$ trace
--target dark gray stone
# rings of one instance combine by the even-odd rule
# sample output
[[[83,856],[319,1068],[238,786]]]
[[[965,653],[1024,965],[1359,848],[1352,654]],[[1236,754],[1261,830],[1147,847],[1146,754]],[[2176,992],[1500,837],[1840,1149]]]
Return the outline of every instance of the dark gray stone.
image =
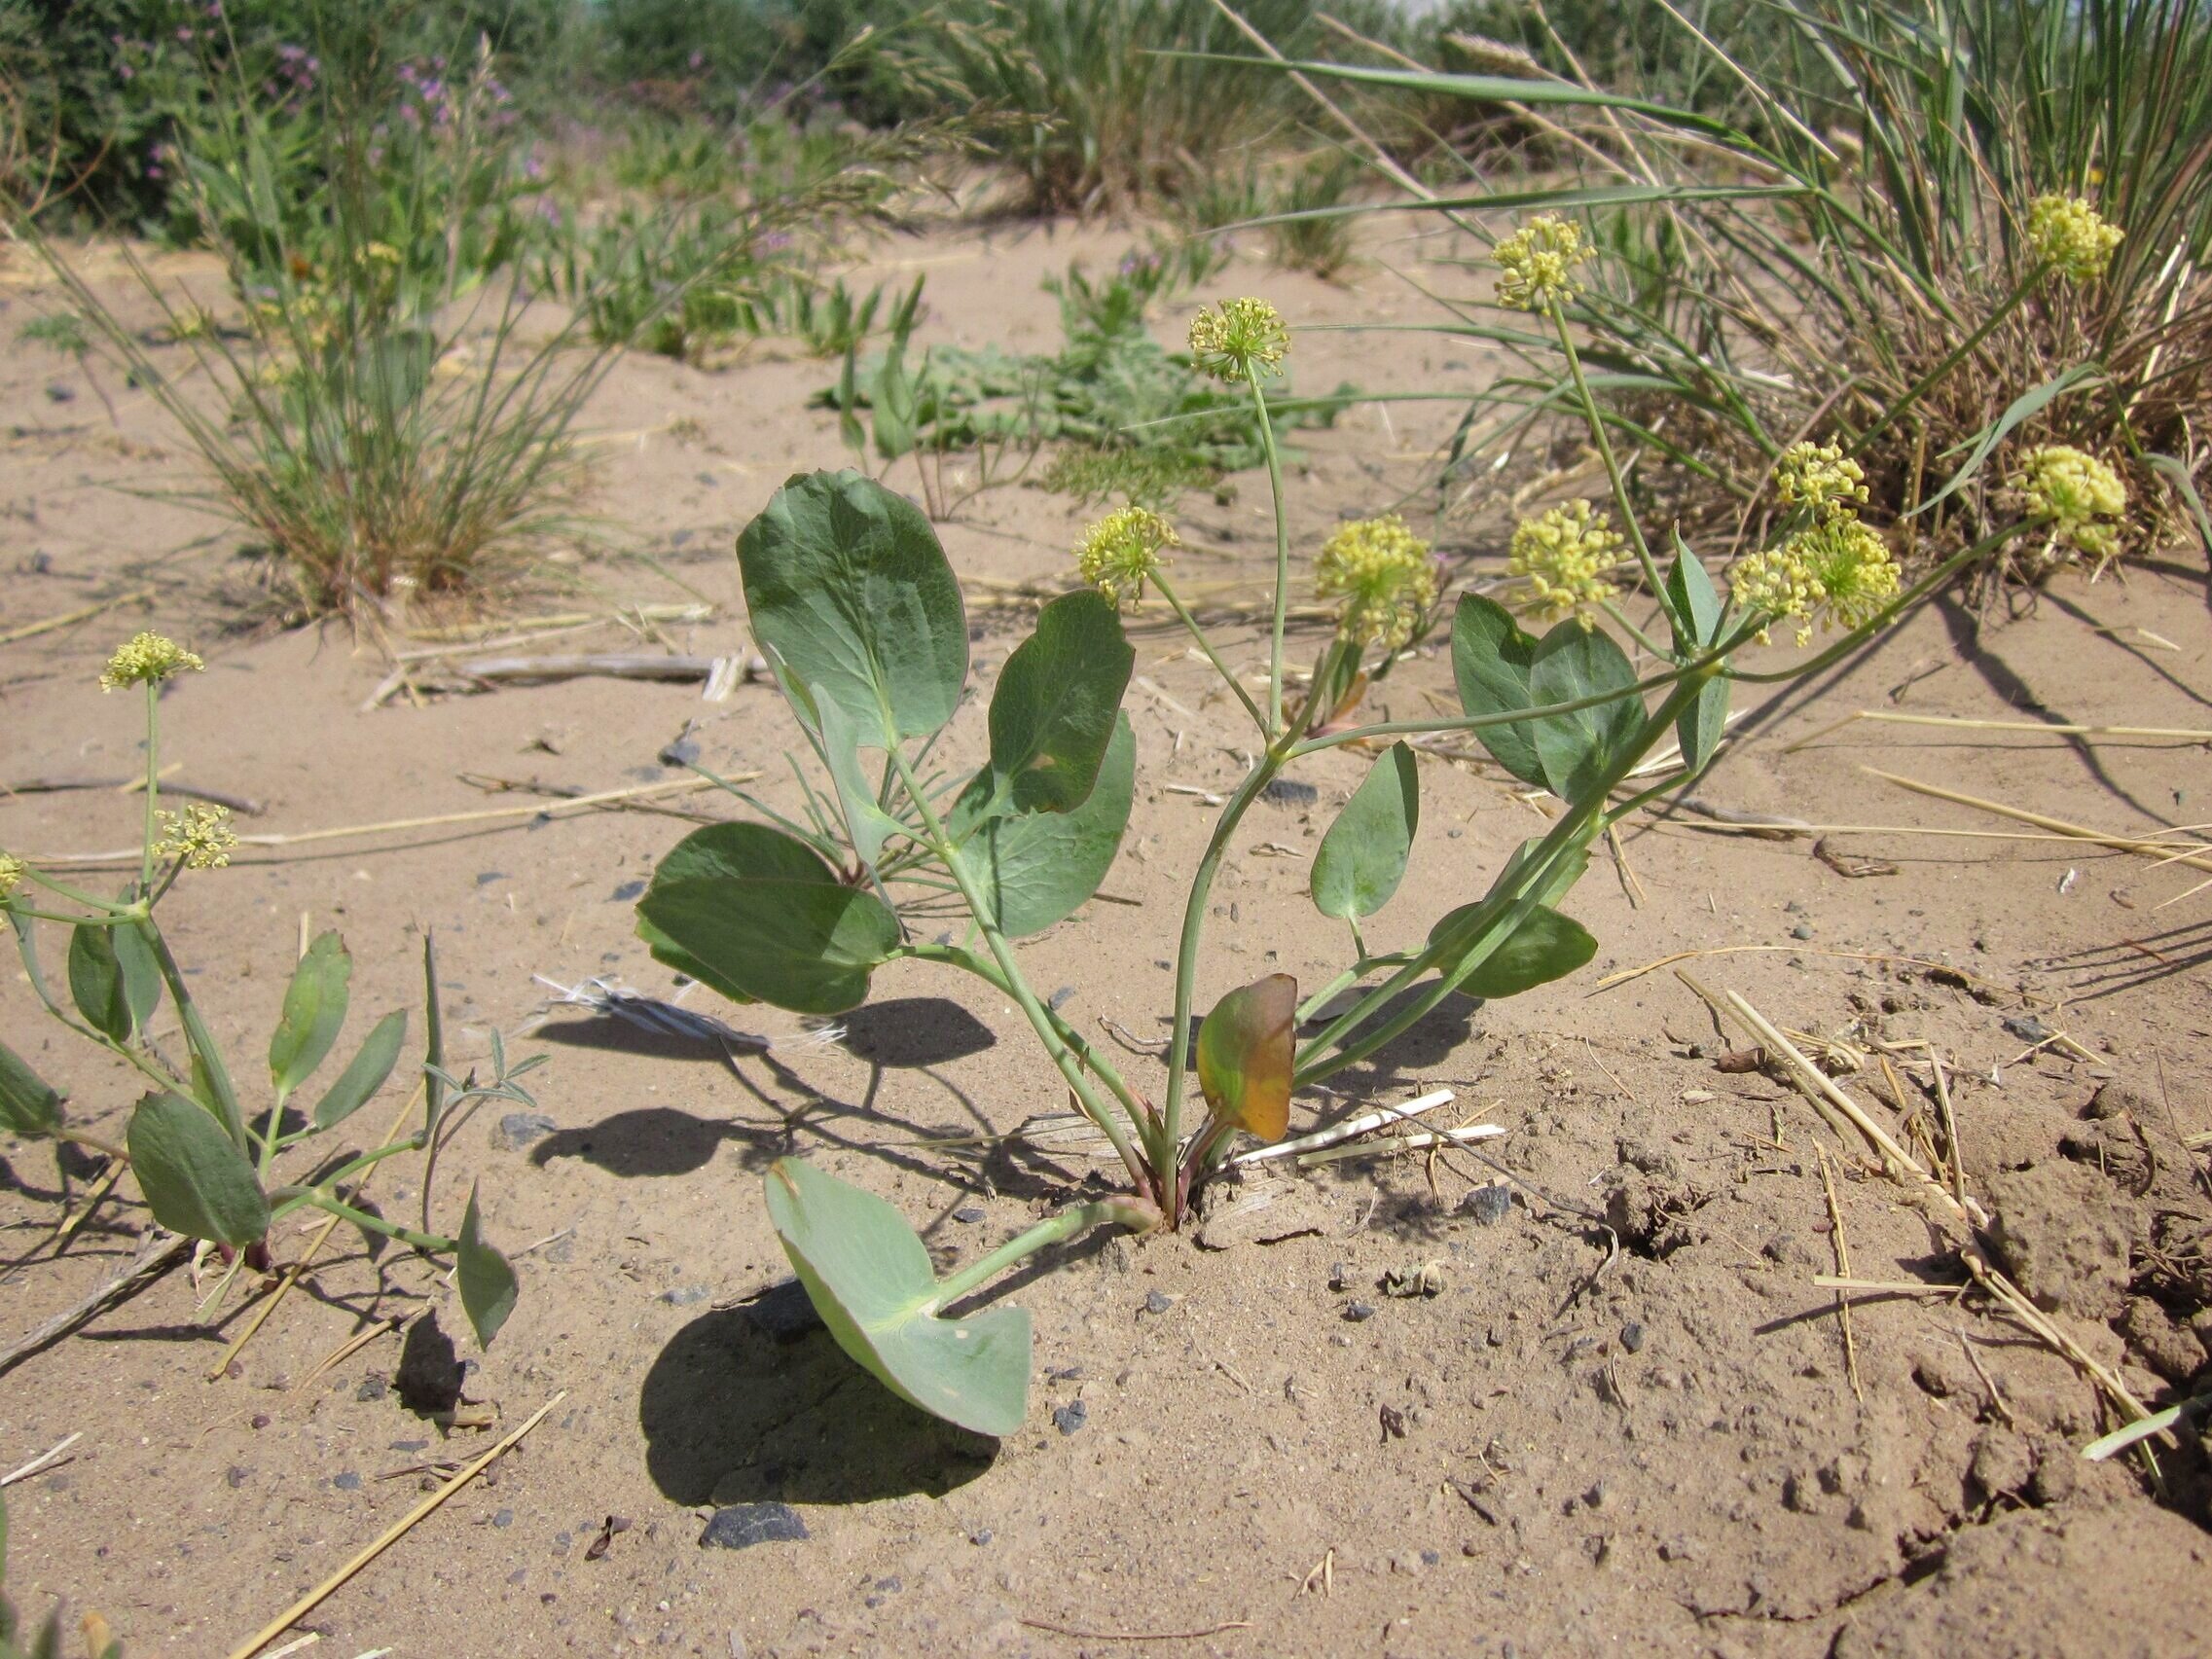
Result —
[[[521,1150],[540,1139],[557,1132],[559,1126],[552,1117],[543,1113],[519,1111],[505,1114],[500,1118],[490,1137],[494,1150]]]
[[[1462,1200],[1461,1209],[1478,1225],[1493,1225],[1504,1220],[1509,1215],[1511,1208],[1511,1187],[1495,1183],[1474,1188]]]
[[[789,1505],[779,1500],[732,1504],[717,1510],[706,1527],[699,1540],[700,1546],[741,1550],[763,1542],[805,1540],[811,1535],[801,1515]]]
[[[1055,1426],[1063,1436],[1071,1436],[1086,1425],[1088,1418],[1087,1405],[1080,1397],[1064,1406],[1056,1409],[1052,1414]]]

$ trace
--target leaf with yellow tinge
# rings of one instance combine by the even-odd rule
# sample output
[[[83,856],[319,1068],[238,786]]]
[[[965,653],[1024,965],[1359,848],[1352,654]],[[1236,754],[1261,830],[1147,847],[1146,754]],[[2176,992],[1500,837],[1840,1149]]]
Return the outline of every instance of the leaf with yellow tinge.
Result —
[[[1197,1068],[1201,1090],[1214,1115],[1272,1143],[1287,1131],[1293,1064],[1293,1030],[1297,1001],[1296,980],[1288,974],[1273,974],[1224,995],[1202,1024],[1197,1046]]]

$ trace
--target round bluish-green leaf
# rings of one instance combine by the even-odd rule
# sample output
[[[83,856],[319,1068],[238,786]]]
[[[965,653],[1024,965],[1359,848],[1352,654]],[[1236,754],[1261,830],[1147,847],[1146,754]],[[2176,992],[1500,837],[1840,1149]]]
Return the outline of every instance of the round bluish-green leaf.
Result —
[[[1613,699],[1574,712],[1550,715],[1533,723],[1533,734],[1545,786],[1564,801],[1578,802],[1600,783],[1609,766],[1635,742],[1642,728],[1644,711],[1632,665],[1608,633],[1572,619],[1557,626],[1539,642],[1530,671],[1530,694],[1535,706],[1569,703],[1612,693]]]
[[[1010,937],[1030,936],[1064,920],[1096,893],[1113,863],[1132,810],[1135,774],[1135,738],[1125,714],[1118,717],[1090,794],[1071,811],[992,815],[989,773],[981,774],[956,803],[951,828],[986,916]]]
[[[997,1307],[958,1321],[934,1316],[938,1287],[925,1248],[900,1213],[884,1200],[795,1159],[784,1157],[771,1167],[764,1181],[770,1217],[812,1302],[840,1347],[894,1393],[921,1409],[976,1433],[1001,1437],[1019,1430],[1026,1416],[1032,1347],[1030,1316],[1020,1309]]]
[[[1115,605],[1095,590],[1086,589],[1058,597],[1040,612],[1034,632],[1008,657],[995,687],[990,709],[991,772],[997,800],[1017,811],[1068,812],[1090,796],[1110,742],[1135,659]]]
[[[707,983],[734,987],[743,996],[802,1013],[829,1014],[847,1011],[866,998],[870,973],[902,942],[896,917],[874,893],[843,885],[812,848],[780,830],[751,822],[717,825],[710,861],[695,849],[685,867],[711,861],[720,873],[665,880],[660,872],[636,908],[649,945],[663,939],[698,967]]]
[[[61,1124],[62,1096],[35,1072],[14,1050],[0,1041],[0,1129],[16,1135],[33,1136],[51,1135]]]
[[[173,1232],[236,1247],[259,1241],[269,1229],[270,1209],[251,1164],[206,1108],[172,1092],[146,1095],[133,1110],[127,1136],[131,1169],[156,1221]]]
[[[855,471],[794,476],[740,536],[737,552],[755,642],[775,656],[817,699],[831,699],[851,719],[861,742],[888,750],[900,738],[925,736],[945,724],[958,704],[966,673],[969,641],[960,589],[934,532],[919,508]]]
[[[1419,787],[1416,755],[1404,741],[1396,742],[1380,756],[1324,836],[1311,871],[1311,892],[1317,906],[1324,915],[1351,921],[1377,913],[1394,895],[1403,877],[1419,819]]]
[[[1533,706],[1530,676],[1538,641],[1519,628],[1505,608],[1479,595],[1463,594],[1455,614],[1452,638],[1453,672],[1465,713],[1477,717],[1518,712]],[[1473,735],[1505,771],[1525,782],[1543,786],[1546,781],[1530,725],[1524,722],[1477,728]]]

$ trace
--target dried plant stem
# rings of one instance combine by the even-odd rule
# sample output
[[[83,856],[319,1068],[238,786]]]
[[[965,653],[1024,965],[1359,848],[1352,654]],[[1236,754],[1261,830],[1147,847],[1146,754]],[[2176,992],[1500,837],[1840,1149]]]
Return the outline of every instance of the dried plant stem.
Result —
[[[1963,980],[2013,995],[2007,988],[1942,961],[1894,954],[1825,950],[1800,945],[1742,945],[1715,947],[1674,953],[1636,967],[1616,972],[1599,981],[1592,989],[1592,995],[1679,962],[1712,956],[1744,954],[1784,954],[1824,956],[1840,959],[1903,963],[1953,975]]]
[[[0,646],[34,637],[81,622],[91,620],[109,610],[127,604],[151,598],[157,591],[151,587],[143,587],[84,607],[22,626],[0,635]]]
[[[2177,852],[2174,845],[2093,829],[2022,809],[1954,791],[1864,765],[1857,770],[1906,790],[2038,826],[2064,838],[2085,841],[2168,862],[2179,862],[2202,871],[2212,872],[2212,847],[2199,851],[2185,848]]]
[[[1852,1270],[1831,1158],[1826,1148],[1815,1146],[1830,1218],[1832,1249],[1836,1262],[1838,1280],[1850,1280]],[[1848,1379],[1855,1397],[1864,1402],[1865,1394],[1859,1367],[1848,1293],[1838,1286],[1834,1298],[1837,1311]]]
[[[45,1452],[0,1477],[0,1488],[5,1488],[37,1473],[50,1466],[77,1441],[83,1437],[83,1430],[78,1430],[71,1433]]]
[[[2013,721],[1932,715],[1917,715],[1863,708],[1784,746],[1780,753],[1791,754],[1860,721],[1964,730],[2010,731],[2036,735],[2132,738],[2212,743],[2212,731],[2190,729]]]
[[[714,786],[711,779],[691,777],[594,793],[541,804],[475,811],[284,834],[274,833],[239,836],[238,843],[244,847],[278,848],[460,824],[540,817],[562,817],[590,809],[695,791]],[[47,868],[99,867],[139,861],[139,848],[109,852],[55,855],[24,855],[26,862]],[[743,783],[759,778],[756,771],[732,775],[727,781]]]
[[[469,1463],[374,1541],[231,1654],[229,1659],[251,1659],[267,1644],[334,1593],[381,1553],[526,1436],[567,1395],[563,1389],[490,1449]]]

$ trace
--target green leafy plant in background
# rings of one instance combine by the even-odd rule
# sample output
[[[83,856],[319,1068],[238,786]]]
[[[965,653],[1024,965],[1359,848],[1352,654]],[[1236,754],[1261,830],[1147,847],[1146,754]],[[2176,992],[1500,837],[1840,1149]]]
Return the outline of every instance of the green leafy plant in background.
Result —
[[[737,339],[756,337],[772,328],[771,292],[784,263],[757,251],[757,228],[749,216],[722,206],[708,205],[668,215],[626,207],[588,226],[569,220],[546,236],[532,269],[542,287],[575,308],[590,342],[693,361]]]
[[[422,1059],[403,1067],[409,1016],[401,1009],[382,1015],[333,1076],[327,1073],[349,1016],[352,959],[335,931],[309,942],[294,968],[267,1052],[267,1085],[257,1108],[241,1089],[193,992],[158,913],[181,878],[225,866],[237,842],[226,808],[194,803],[172,811],[162,807],[160,706],[163,682],[202,667],[199,658],[158,635],[143,632],[118,650],[101,680],[103,689],[143,697],[147,725],[142,841],[135,877],[112,899],[82,889],[35,862],[0,851],[0,900],[32,992],[60,1027],[137,1072],[148,1087],[131,1110],[120,1145],[75,1125],[60,1095],[14,1049],[0,1043],[0,1127],[18,1136],[75,1145],[127,1166],[156,1223],[214,1247],[229,1264],[215,1296],[244,1269],[267,1269],[276,1228],[309,1208],[453,1264],[462,1305],[480,1342],[489,1345],[513,1308],[519,1286],[511,1265],[484,1237],[473,1186],[456,1234],[432,1232],[436,1167],[441,1150],[487,1100],[534,1104],[520,1080],[543,1061],[536,1056],[511,1066],[494,1032],[490,1079],[457,1078],[447,1068],[434,954],[425,939]],[[419,1072],[422,1108],[414,1131],[346,1155],[329,1140],[394,1077]],[[386,1158],[422,1155],[420,1225],[410,1226],[351,1202],[357,1181]],[[65,929],[68,944],[59,984],[49,978],[40,946],[43,927]],[[154,1028],[165,996],[183,1039],[182,1062],[164,1049]]]
[[[816,400],[838,411],[847,447],[888,464],[914,453],[937,463],[923,477],[931,518],[942,519],[955,503],[931,481],[946,455],[976,451],[984,459],[982,487],[1000,480],[996,458],[1012,450],[1032,458],[1045,443],[1067,445],[1069,459],[1045,473],[1047,487],[1099,497],[1119,493],[1150,503],[1263,463],[1270,447],[1297,428],[1327,425],[1351,388],[1316,400],[1282,400],[1263,411],[1204,376],[1186,353],[1170,353],[1153,339],[1144,321],[1157,297],[1172,290],[1173,268],[1148,254],[1132,253],[1111,275],[1093,278],[1078,266],[1044,284],[1059,300],[1065,345],[1056,355],[1013,354],[998,348],[914,347],[922,283],[889,312],[886,349],[867,360],[849,350],[843,376]]]
[[[858,1005],[883,964],[925,961],[973,976],[1020,1010],[1065,1088],[1121,1159],[1128,1190],[1062,1211],[941,1280],[906,1221],[884,1201],[791,1157],[767,1173],[768,1211],[815,1305],[845,1351],[906,1400],[980,1432],[1005,1434],[1023,1422],[1029,1374],[1027,1316],[1004,1308],[948,1316],[999,1272],[1094,1225],[1177,1228],[1239,1135],[1280,1138],[1295,1094],[1375,1055],[1449,996],[1508,997],[1577,970],[1597,942],[1561,909],[1601,833],[1700,775],[1720,745],[1732,683],[1815,674],[1991,547],[1968,547],[1904,593],[1887,543],[1859,518],[1863,480],[1838,453],[1808,444],[1781,458],[1776,486],[1791,505],[1776,539],[1719,582],[1679,539],[1663,566],[1638,526],[1595,394],[1577,394],[1611,481],[1621,529],[1588,502],[1547,510],[1516,535],[1512,565],[1525,603],[1553,621],[1539,637],[1493,598],[1466,594],[1450,616],[1451,660],[1463,712],[1426,721],[1362,720],[1362,695],[1443,616],[1431,549],[1393,515],[1339,526],[1312,559],[1313,589],[1340,617],[1298,699],[1286,672],[1293,560],[1268,388],[1289,344],[1274,307],[1248,298],[1201,310],[1189,329],[1189,361],[1250,406],[1264,451],[1277,535],[1267,685],[1257,694],[1233,673],[1176,590],[1173,525],[1144,508],[1109,513],[1075,550],[1080,587],[1046,604],[1000,670],[988,703],[989,758],[966,779],[940,777],[929,759],[966,694],[969,635],[958,583],[923,513],[856,472],[794,477],[738,539],[751,629],[825,776],[803,822],[782,814],[700,829],[667,853],[638,906],[638,929],[659,960],[727,995],[820,1016]],[[1120,705],[1135,663],[1120,612],[1153,595],[1166,604],[1251,721],[1255,757],[1222,809],[1190,882],[1176,950],[1172,1027],[1162,1076],[1132,1077],[1037,995],[1022,967],[1018,941],[1072,917],[1100,887],[1132,806],[1134,737]],[[1203,1023],[1198,964],[1215,873],[1247,811],[1276,778],[1319,753],[1356,743],[1375,755],[1368,775],[1327,831],[1311,874],[1316,907],[1345,925],[1348,966],[1305,996],[1287,974],[1215,991]],[[1513,775],[1558,798],[1555,819],[1440,917],[1371,940],[1401,885],[1422,814],[1413,735],[1471,732]],[[1561,331],[1586,249],[1574,226],[1540,218],[1500,248],[1501,281],[1529,312]],[[1737,652],[1782,626],[1803,641],[1831,625],[1844,636],[1809,659],[1762,673],[1738,667]],[[2030,491],[2003,538],[2057,532],[2080,490]],[[1625,582],[1658,601],[1668,637],[1649,639],[1616,603]],[[1649,787],[1630,785],[1648,756],[1671,740],[1681,759]],[[1641,644],[1659,666],[1640,678],[1614,629]]]
[[[1541,118],[1574,177],[1502,195],[1469,170],[1407,202],[1490,239],[1473,211],[1546,206],[1586,215],[1609,257],[1565,310],[1609,434],[1641,479],[1670,462],[1690,523],[1727,528],[1737,546],[1757,545],[1783,508],[1769,485],[1775,459],[1813,432],[1830,433],[1865,474],[1914,564],[1980,540],[2010,516],[2016,466],[1983,464],[2032,446],[2068,445],[2120,471],[2143,508],[2112,551],[2153,545],[2185,523],[2212,542],[2200,496],[2208,451],[2194,427],[2212,381],[2212,16],[2192,0],[1962,0],[1922,9],[1868,0],[1764,7],[1759,61],[1784,65],[1764,81],[1676,14],[1681,49],[1733,88],[1729,98],[1686,106],[1578,77],[1302,65],[1314,81]],[[1471,407],[1459,446],[1468,472],[1581,400],[1555,334],[1500,318],[1476,296],[1450,299],[1435,331],[1501,344],[1520,361]],[[1991,566],[2041,579],[2080,550],[2001,541]]]

